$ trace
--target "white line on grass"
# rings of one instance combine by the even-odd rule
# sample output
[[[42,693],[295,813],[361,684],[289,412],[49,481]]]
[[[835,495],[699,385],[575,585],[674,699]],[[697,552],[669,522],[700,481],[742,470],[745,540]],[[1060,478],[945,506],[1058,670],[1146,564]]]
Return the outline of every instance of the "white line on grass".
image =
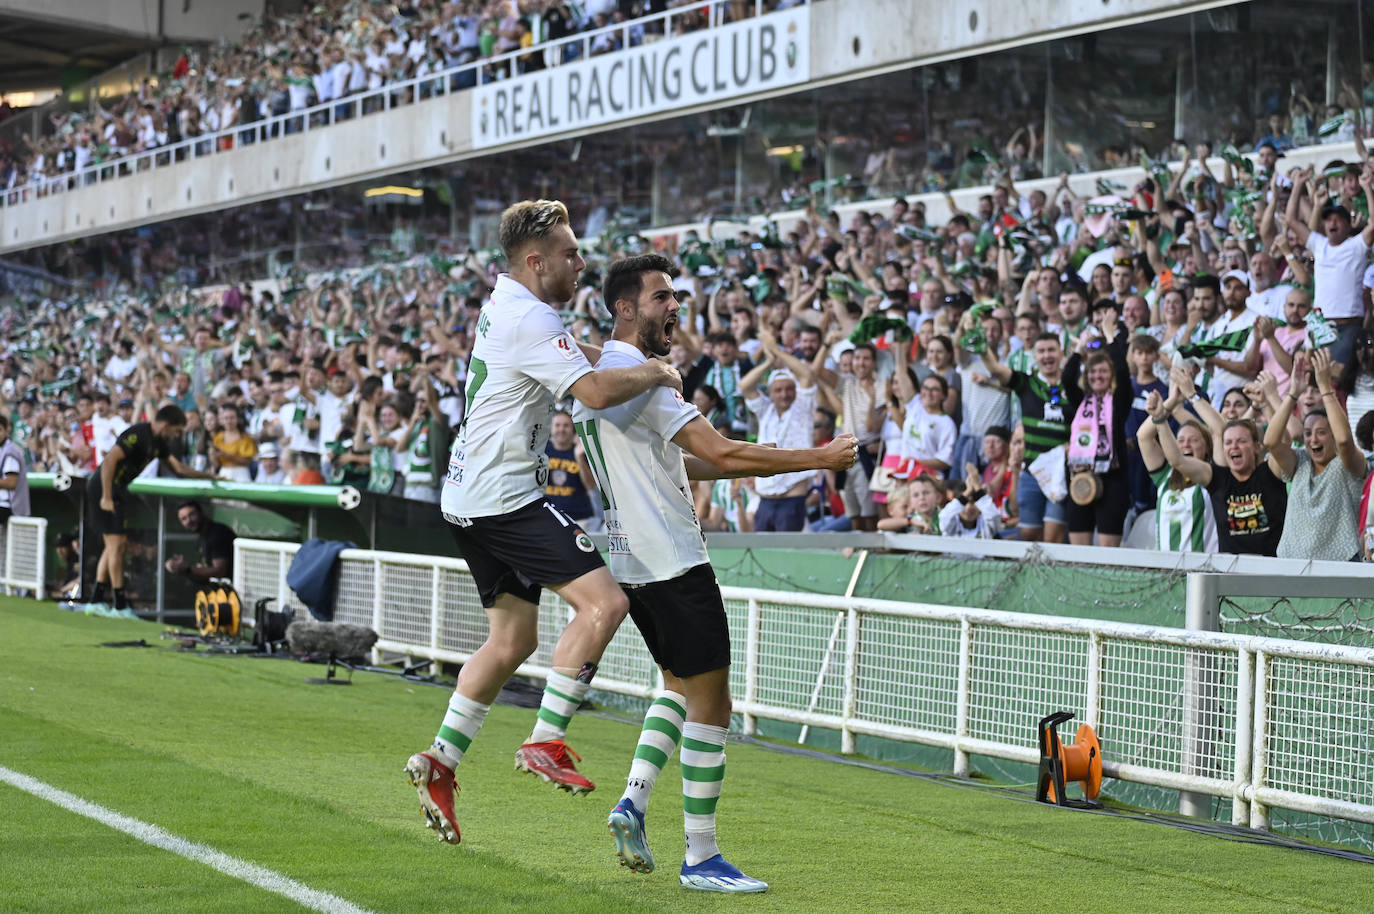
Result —
[[[331,894],[314,889],[274,871],[228,855],[213,848],[172,834],[158,826],[121,814],[54,787],[17,771],[0,765],[0,780],[28,793],[129,835],[143,842],[211,867],[227,875],[288,898],[320,914],[374,914],[368,910]]]

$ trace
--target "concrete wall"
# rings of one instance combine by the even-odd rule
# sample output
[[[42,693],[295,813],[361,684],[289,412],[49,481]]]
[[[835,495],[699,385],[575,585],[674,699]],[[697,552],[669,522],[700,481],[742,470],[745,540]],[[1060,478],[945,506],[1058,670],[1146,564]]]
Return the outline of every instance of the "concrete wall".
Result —
[[[0,253],[355,181],[473,156],[470,93],[462,92],[289,137],[252,145],[0,209]],[[1238,0],[1035,0],[968,0],[958,3],[935,0],[825,0],[810,9],[812,87],[1048,39],[1229,4]],[[612,129],[674,117],[698,109],[677,109],[610,125]],[[481,150],[482,155],[496,154],[515,145]],[[56,0],[59,7],[75,6],[79,0]],[[761,95],[733,99],[729,104],[745,103]],[[206,0],[192,0],[194,12]]]
[[[1239,3],[1243,0],[991,0],[866,0],[862,2],[815,3],[811,11],[812,39],[811,57],[813,80],[822,83],[839,81],[1073,35]]]
[[[34,238],[55,241],[215,210],[455,159],[471,148],[466,133],[456,138],[451,125],[470,123],[469,95],[461,93],[327,127],[308,131],[176,163],[164,167],[0,209],[0,252],[32,246]]]
[[[214,40],[221,37],[236,38],[262,17],[265,0],[0,0],[0,15],[45,22],[67,24],[76,27],[152,39]],[[248,19],[238,18],[246,12]]]

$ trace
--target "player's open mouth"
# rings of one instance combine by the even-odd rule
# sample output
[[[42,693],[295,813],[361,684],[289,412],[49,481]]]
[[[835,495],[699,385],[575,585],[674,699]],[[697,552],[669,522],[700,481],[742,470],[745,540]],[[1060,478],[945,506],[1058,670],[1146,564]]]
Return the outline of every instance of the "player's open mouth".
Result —
[[[674,331],[679,319],[675,316],[670,316],[665,322],[663,330],[665,338],[671,345]]]

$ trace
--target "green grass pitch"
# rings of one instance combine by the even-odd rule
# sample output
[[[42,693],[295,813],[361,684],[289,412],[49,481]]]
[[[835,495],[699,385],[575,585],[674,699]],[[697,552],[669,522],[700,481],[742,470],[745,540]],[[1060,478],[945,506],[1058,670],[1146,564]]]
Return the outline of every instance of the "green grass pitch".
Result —
[[[660,870],[646,878],[619,868],[604,820],[617,798],[638,735],[636,726],[582,714],[569,736],[599,790],[577,799],[512,769],[512,752],[532,727],[533,711],[497,706],[459,771],[461,846],[442,845],[426,828],[400,768],[409,754],[430,742],[445,708],[445,691],[363,672],[346,688],[305,685],[321,668],[278,660],[173,652],[152,623],[90,618],[61,611],[54,604],[0,598],[0,764],[70,793],[272,870],[375,912],[838,912],[1019,912],[1082,905],[1093,911],[1261,912],[1346,911],[1367,906],[1374,867],[1278,848],[1237,843],[1139,822],[1056,809],[930,782],[732,744],[720,816],[721,847],[743,870],[772,883],[765,896],[727,897],[685,891],[676,884],[682,850],[680,781],[675,761],[660,778],[647,823]],[[249,914],[303,910],[294,902],[154,847],[0,782],[0,913],[156,912]],[[104,649],[99,642],[143,638],[153,649]]]

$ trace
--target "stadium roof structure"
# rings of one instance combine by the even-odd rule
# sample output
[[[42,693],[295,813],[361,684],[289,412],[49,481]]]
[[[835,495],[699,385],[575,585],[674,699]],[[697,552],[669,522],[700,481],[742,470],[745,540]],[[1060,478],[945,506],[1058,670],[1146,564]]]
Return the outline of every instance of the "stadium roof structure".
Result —
[[[156,45],[156,40],[128,34],[0,13],[0,92],[56,88],[70,81],[71,71],[78,71],[83,79],[92,71],[103,72]]]

